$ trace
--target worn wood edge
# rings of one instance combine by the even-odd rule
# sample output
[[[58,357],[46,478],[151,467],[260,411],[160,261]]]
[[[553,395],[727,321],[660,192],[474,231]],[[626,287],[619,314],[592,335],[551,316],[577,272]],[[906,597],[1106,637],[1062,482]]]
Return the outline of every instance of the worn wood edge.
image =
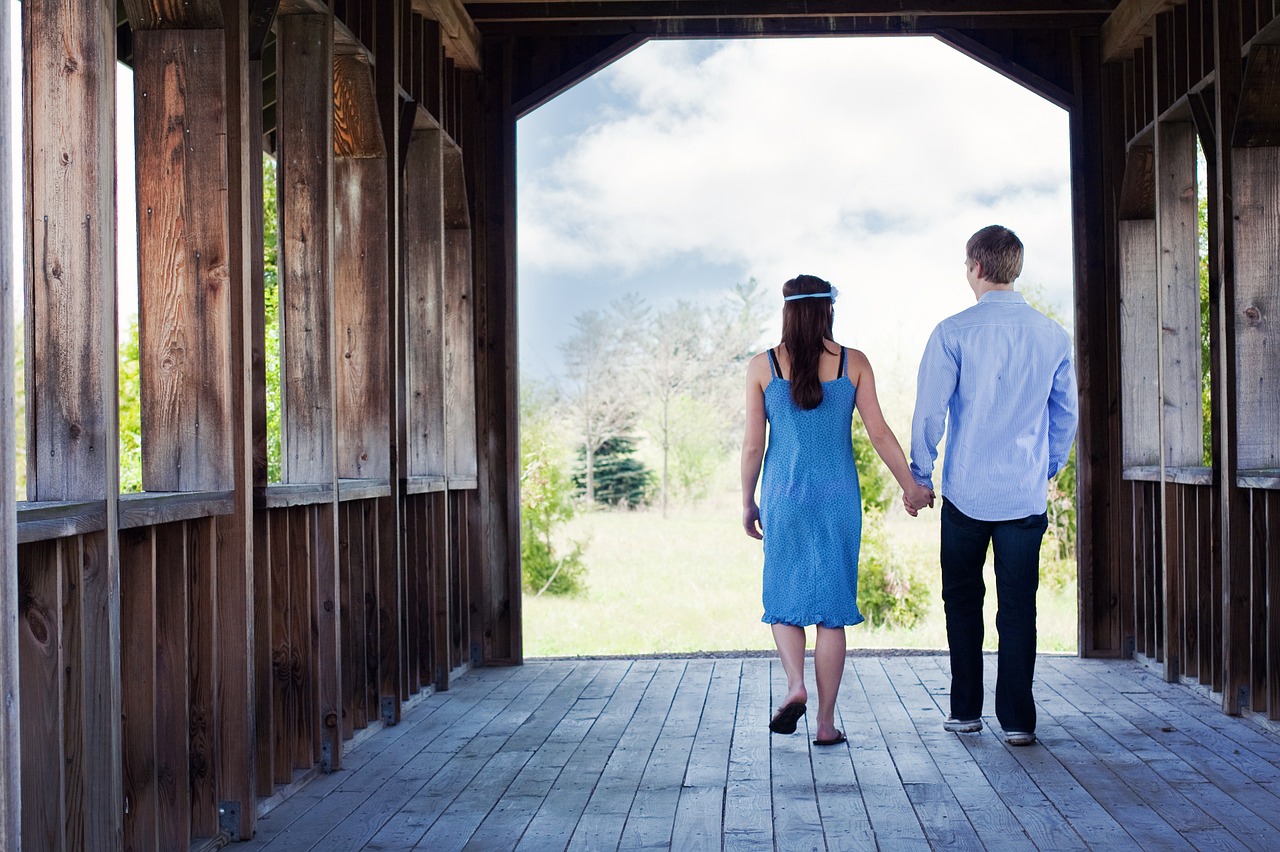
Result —
[[[411,10],[426,18],[437,21],[440,25],[445,52],[460,68],[472,71],[481,71],[481,35],[477,26],[462,4],[461,0],[412,0]]]
[[[123,0],[122,4],[127,14],[131,28],[136,31],[140,30],[179,29],[187,30],[206,29],[220,29],[224,26],[223,10],[221,4],[215,0],[183,0],[179,8],[176,4],[165,4],[178,12],[170,19],[163,18],[163,12],[168,10],[158,8],[162,4],[154,0]]]
[[[208,838],[194,840],[189,847],[189,852],[212,852],[230,845],[231,841],[230,836],[225,832],[220,832],[216,835]]]
[[[1122,0],[1103,23],[1101,30],[1102,39],[1101,52],[1103,61],[1108,62],[1127,58],[1141,43],[1144,37],[1151,35],[1154,28],[1153,23],[1156,15],[1176,5],[1175,0]]]
[[[473,490],[478,488],[478,476],[446,476],[446,482],[447,490],[452,491]]]
[[[1122,472],[1122,479],[1128,481],[1155,482],[1162,482],[1176,484],[1209,486],[1213,484],[1213,469],[1208,467],[1181,467],[1165,466],[1163,478],[1160,466],[1126,466]]]
[[[1124,170],[1119,200],[1119,216],[1120,220],[1141,219],[1155,219],[1155,194],[1154,147],[1148,144],[1135,144],[1130,146],[1126,153]]]
[[[363,479],[343,478],[338,480],[338,501],[343,502],[381,498],[391,496],[392,491],[390,482],[386,479]]]
[[[17,504],[17,543],[22,544],[64,538],[105,530],[107,518],[106,500],[26,502]]]
[[[1223,693],[1213,689],[1211,685],[1182,674],[1178,679],[1177,683],[1196,699],[1217,710],[1221,710],[1223,703]],[[1242,708],[1238,714],[1225,714],[1247,721],[1261,731],[1274,736],[1280,736],[1280,723],[1270,719],[1265,712],[1254,711],[1248,708]],[[1136,651],[1132,658],[1154,675],[1163,678],[1164,664],[1154,658]]]
[[[328,502],[334,499],[334,483],[290,484],[277,483],[269,485],[264,488],[255,488],[255,509],[272,509],[311,505]]]
[[[1280,470],[1237,470],[1236,483],[1239,488],[1267,490],[1280,490]]]
[[[119,529],[128,529],[201,518],[213,517],[232,514],[235,508],[234,491],[227,490],[206,492],[147,492],[121,495],[119,499]]]
[[[447,489],[446,477],[442,475],[420,475],[406,477],[403,481],[403,493],[408,495],[441,492]]]
[[[1235,147],[1266,147],[1280,144],[1280,112],[1275,103],[1275,93],[1280,84],[1280,46],[1272,44],[1259,44],[1251,51],[1245,64],[1237,115],[1231,143]]]

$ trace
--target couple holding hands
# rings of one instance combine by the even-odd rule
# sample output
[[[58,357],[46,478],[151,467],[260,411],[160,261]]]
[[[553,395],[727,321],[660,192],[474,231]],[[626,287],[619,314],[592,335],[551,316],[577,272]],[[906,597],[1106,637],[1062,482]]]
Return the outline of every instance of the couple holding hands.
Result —
[[[764,541],[763,621],[771,625],[787,680],[787,692],[769,725],[773,733],[793,734],[809,700],[804,680],[805,626],[816,625],[814,663],[818,700],[814,745],[838,745],[847,739],[835,725],[835,706],[846,655],[845,628],[864,621],[857,607],[857,571],[861,532],[861,500],[851,434],[853,411],[858,410],[873,446],[903,490],[903,503],[910,516],[935,505],[933,467],[945,429],[947,440],[941,483],[941,575],[951,667],[951,708],[945,730],[972,734],[982,729],[983,567],[989,545],[994,547],[999,642],[995,714],[1011,746],[1035,742],[1036,711],[1032,696],[1040,543],[1047,526],[1047,484],[1066,463],[1076,429],[1077,401],[1069,335],[1061,326],[1030,306],[1012,287],[1022,268],[1023,244],[1011,230],[995,224],[977,231],[966,244],[966,277],[978,304],[937,324],[920,363],[909,462],[878,406],[872,367],[862,353],[831,340],[836,288],[815,276],[801,275],[785,283],[782,342],[749,362],[746,384],[746,424],[741,464],[744,526],[748,535]]]

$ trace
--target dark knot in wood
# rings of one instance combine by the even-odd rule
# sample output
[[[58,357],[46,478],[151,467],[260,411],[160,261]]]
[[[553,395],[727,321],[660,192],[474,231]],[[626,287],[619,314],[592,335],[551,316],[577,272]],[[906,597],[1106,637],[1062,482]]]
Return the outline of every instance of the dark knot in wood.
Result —
[[[1262,311],[1256,306],[1249,306],[1244,311],[1245,317],[1250,325],[1255,325],[1260,324],[1262,317]]]

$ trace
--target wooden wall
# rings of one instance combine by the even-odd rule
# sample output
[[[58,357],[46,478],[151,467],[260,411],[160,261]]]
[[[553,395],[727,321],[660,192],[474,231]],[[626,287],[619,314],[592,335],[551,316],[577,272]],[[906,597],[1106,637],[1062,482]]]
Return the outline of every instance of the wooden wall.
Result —
[[[30,501],[17,504],[5,488],[0,539],[7,566],[0,657],[3,686],[22,710],[0,714],[0,849],[201,849],[252,836],[258,813],[316,773],[337,770],[354,737],[399,721],[404,704],[476,664],[519,662],[518,626],[490,624],[493,609],[477,606],[482,579],[512,576],[511,552],[491,550],[479,502],[479,446],[494,447],[477,413],[478,369],[492,369],[476,338],[490,323],[474,294],[480,243],[489,224],[475,217],[474,182],[484,178],[486,150],[467,146],[467,127],[479,126],[479,52],[473,31],[457,28],[455,5],[417,0],[328,4],[311,0],[199,0],[185,4],[124,0],[124,24],[111,0],[23,2],[27,372]],[[119,46],[134,72],[144,488],[137,496],[117,494],[117,288],[115,234],[115,76]],[[277,156],[281,307],[283,482],[267,482],[262,157]],[[13,417],[10,281],[1,276],[0,409]],[[4,482],[12,483],[13,438],[3,429]],[[497,327],[515,333],[505,306]]]
[[[1218,696],[1226,713],[1249,712],[1280,720],[1280,559],[1276,503],[1280,490],[1280,354],[1273,316],[1280,305],[1280,152],[1280,17],[1280,7],[1269,0],[1192,0],[1159,10],[1124,39],[1104,28],[1104,109],[1118,132],[1102,142],[1103,156],[1120,176],[1107,203],[1116,222],[1120,420],[1124,483],[1106,497],[1116,503],[1122,542],[1117,574],[1120,628],[1117,647],[1083,624],[1085,653],[1133,653],[1160,663],[1167,678],[1196,684]],[[1203,329],[1197,255],[1196,201],[1206,199],[1207,225],[1201,237],[1208,270],[1207,329]],[[1201,332],[1207,330],[1210,356],[1206,372],[1201,363]],[[1202,148],[1208,174],[1196,174],[1195,144]],[[1202,416],[1202,380],[1209,382],[1209,417]],[[1081,594],[1097,605],[1100,589],[1085,584]],[[1212,453],[1201,450],[1207,427]]]

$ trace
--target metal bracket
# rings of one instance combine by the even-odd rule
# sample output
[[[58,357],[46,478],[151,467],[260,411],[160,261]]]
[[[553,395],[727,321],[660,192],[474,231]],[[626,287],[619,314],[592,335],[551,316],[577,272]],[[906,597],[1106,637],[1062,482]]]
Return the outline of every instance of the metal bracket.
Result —
[[[476,667],[482,666],[483,652],[481,645],[478,643],[472,643],[471,648],[471,666]]]
[[[1251,707],[1250,690],[1249,685],[1241,685],[1238,690],[1238,709],[1241,710]]]
[[[333,772],[333,761],[332,744],[327,741],[321,743],[321,752],[320,771],[325,774]]]
[[[241,805],[239,801],[219,801],[218,806],[218,824],[220,832],[226,835],[231,842],[237,842],[248,839],[241,836]]]
[[[1123,645],[1123,650],[1126,657],[1132,659],[1136,653],[1136,637],[1132,636],[1129,636],[1125,638]]]
[[[381,700],[381,713],[382,721],[384,725],[390,726],[395,724],[395,697],[384,696]]]

